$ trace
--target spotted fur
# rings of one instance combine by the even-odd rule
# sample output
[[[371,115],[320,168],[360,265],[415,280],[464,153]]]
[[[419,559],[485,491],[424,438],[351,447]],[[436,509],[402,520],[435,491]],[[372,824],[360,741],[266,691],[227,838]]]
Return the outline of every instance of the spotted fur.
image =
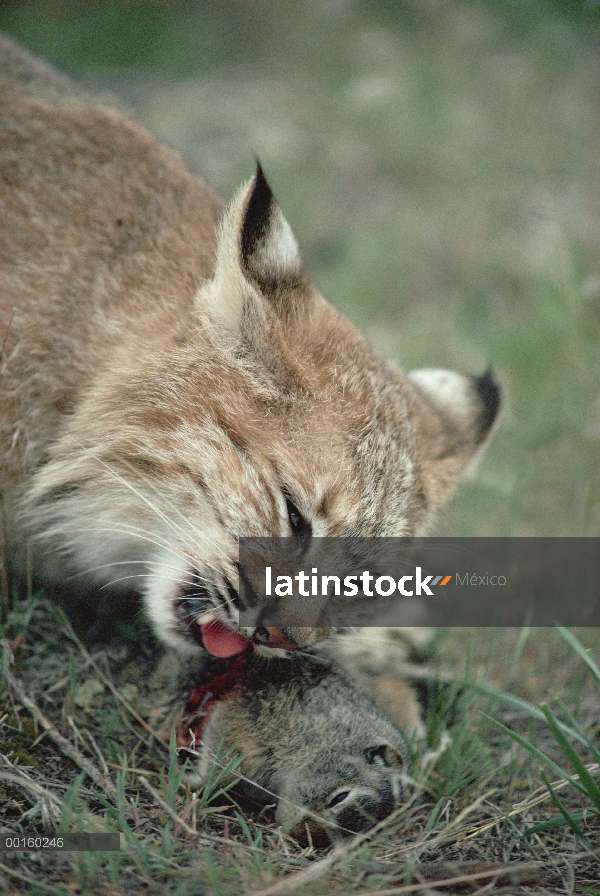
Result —
[[[394,536],[425,533],[433,514],[486,440],[498,407],[498,390],[494,382],[441,371],[408,374],[377,357],[355,327],[324,300],[306,275],[295,239],[260,168],[225,210],[216,195],[140,125],[78,89],[4,38],[0,40],[0,291],[0,443],[7,563],[13,575],[22,577],[31,565],[36,580],[80,586],[141,592],[154,629],[164,641],[186,651],[198,649],[198,624],[216,617],[235,627],[238,588],[237,539],[240,535],[291,535],[299,519],[305,535]],[[316,634],[298,629],[287,634],[296,644],[307,644]]]

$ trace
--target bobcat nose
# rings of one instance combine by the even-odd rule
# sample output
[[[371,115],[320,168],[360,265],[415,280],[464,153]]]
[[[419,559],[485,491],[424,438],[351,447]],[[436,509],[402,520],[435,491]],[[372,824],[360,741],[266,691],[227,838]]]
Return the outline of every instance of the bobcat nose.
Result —
[[[296,650],[297,644],[284,633],[280,628],[267,626],[262,626],[256,628],[253,634],[252,641],[256,644],[273,648],[278,648],[288,650]]]

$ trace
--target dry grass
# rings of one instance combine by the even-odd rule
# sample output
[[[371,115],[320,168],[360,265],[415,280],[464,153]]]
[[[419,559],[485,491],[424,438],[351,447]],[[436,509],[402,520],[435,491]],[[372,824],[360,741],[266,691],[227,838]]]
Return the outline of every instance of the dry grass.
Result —
[[[566,825],[524,836],[526,830],[559,816],[541,776],[540,764],[492,723],[487,714],[496,717],[560,763],[560,753],[546,725],[534,724],[527,713],[466,687],[451,732],[453,741],[426,776],[420,775],[406,805],[367,835],[354,838],[328,854],[300,848],[273,825],[245,818],[216,784],[210,794],[189,790],[170,744],[160,735],[175,671],[148,637],[122,638],[107,646],[83,644],[62,612],[46,601],[20,602],[5,633],[1,723],[0,790],[4,830],[27,832],[45,830],[119,831],[122,846],[120,853],[35,853],[1,856],[0,881],[7,892],[111,894],[284,893],[402,893],[421,892],[541,894],[598,893],[598,852],[584,847]],[[567,701],[592,739],[598,740],[598,696],[580,659],[554,631],[498,632],[495,639],[462,630],[438,644],[438,656],[464,682],[464,648],[469,645],[468,677],[535,704],[554,693]],[[554,789],[573,816],[583,812],[586,837],[600,844],[600,817],[566,781],[555,779]],[[440,703],[430,708],[429,731],[438,729],[448,710]],[[591,776],[600,781],[598,765],[588,761]]]

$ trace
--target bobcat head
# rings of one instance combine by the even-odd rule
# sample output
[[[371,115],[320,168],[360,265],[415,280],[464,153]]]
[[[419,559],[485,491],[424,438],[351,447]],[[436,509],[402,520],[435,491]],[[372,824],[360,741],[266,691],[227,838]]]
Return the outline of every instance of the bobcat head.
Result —
[[[433,369],[407,374],[378,358],[353,325],[327,303],[307,277],[293,236],[260,167],[225,212],[218,236],[215,269],[199,286],[192,308],[184,303],[168,325],[148,306],[146,325],[137,324],[129,338],[120,337],[110,358],[69,417],[34,479],[27,500],[28,519],[34,518],[47,552],[60,552],[97,584],[139,581],[150,618],[162,639],[184,650],[203,644],[218,657],[239,653],[248,643],[236,629],[238,593],[237,544],[238,536],[403,536],[424,534],[437,507],[449,496],[458,478],[486,441],[499,408],[499,391],[490,373],[477,377]],[[296,628],[288,631],[256,631],[254,640],[288,648],[313,642],[320,632]]]

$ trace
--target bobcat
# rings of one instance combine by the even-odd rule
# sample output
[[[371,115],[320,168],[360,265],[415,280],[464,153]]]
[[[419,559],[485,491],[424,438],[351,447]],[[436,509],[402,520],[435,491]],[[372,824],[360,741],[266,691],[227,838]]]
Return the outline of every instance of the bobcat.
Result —
[[[435,369],[406,374],[377,357],[353,325],[325,301],[306,275],[294,237],[260,167],[228,206],[141,126],[75,86],[5,38],[0,38],[0,437],[2,502],[7,570],[16,579],[31,568],[36,581],[80,587],[85,599],[99,587],[141,593],[152,625],[162,640],[186,653],[203,647],[220,658],[243,653],[249,642],[290,649],[309,645],[323,632],[306,629],[239,631],[237,536],[395,536],[423,534],[460,475],[487,440],[499,406],[499,391],[489,371],[479,378]]]
[[[403,782],[409,762],[409,751],[404,734],[349,679],[342,669],[322,655],[305,653],[284,659],[265,659],[248,650],[238,657],[218,660],[208,657],[197,667],[185,711],[178,727],[178,747],[191,748],[197,774],[190,777],[190,783],[206,781],[215,763],[238,761],[231,775],[230,795],[255,811],[270,808],[283,831],[301,842],[323,847],[351,833],[365,831],[397,809],[404,797]]]

